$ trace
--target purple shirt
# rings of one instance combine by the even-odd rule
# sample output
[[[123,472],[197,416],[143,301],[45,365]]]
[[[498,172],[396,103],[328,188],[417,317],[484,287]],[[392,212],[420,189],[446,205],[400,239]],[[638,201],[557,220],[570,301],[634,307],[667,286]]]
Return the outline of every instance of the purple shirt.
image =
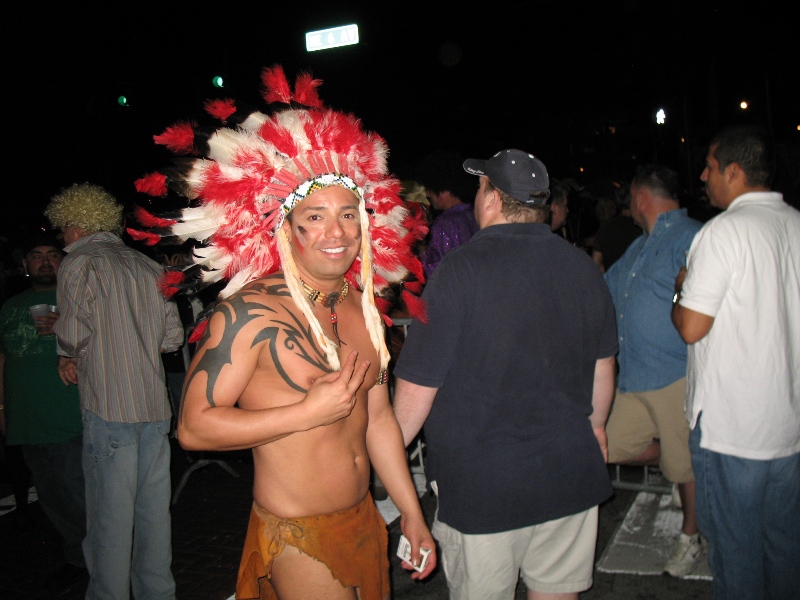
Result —
[[[427,246],[421,257],[426,278],[428,278],[447,252],[467,242],[479,228],[474,216],[473,204],[461,203],[445,211],[435,219],[431,226]]]

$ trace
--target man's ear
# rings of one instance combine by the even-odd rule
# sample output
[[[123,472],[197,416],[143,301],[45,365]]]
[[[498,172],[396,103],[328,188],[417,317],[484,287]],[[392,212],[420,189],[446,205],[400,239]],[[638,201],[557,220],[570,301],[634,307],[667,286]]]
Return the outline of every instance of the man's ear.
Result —
[[[726,167],[725,171],[725,175],[728,183],[732,183],[743,174],[743,172],[738,164],[739,163],[732,162]]]
[[[290,243],[292,242],[292,229],[291,224],[288,218],[284,218],[281,228],[286,236],[287,242]]]
[[[23,269],[26,275],[29,275],[27,264],[27,261],[24,257],[21,262],[23,267]]]
[[[497,189],[493,189],[486,194],[486,199],[485,204],[486,208],[492,211],[496,210],[501,201],[499,193]]]

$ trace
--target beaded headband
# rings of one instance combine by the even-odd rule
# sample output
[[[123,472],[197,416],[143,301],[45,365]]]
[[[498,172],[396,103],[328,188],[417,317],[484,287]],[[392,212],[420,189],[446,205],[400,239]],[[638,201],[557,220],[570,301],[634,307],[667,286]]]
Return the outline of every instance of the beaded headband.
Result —
[[[281,226],[285,217],[295,206],[309,195],[316,191],[323,189],[332,185],[336,185],[352,191],[362,201],[364,197],[363,190],[360,189],[350,177],[337,173],[327,173],[305,181],[298,186],[287,196],[282,205],[283,213],[277,221],[275,226],[276,230]]]

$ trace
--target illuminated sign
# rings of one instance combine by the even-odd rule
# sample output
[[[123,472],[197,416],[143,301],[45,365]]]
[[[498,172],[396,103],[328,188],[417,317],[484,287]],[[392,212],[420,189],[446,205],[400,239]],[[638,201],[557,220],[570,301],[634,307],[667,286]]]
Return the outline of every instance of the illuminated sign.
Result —
[[[306,32],[306,47],[309,52],[356,44],[359,42],[358,25],[351,24],[318,31]]]

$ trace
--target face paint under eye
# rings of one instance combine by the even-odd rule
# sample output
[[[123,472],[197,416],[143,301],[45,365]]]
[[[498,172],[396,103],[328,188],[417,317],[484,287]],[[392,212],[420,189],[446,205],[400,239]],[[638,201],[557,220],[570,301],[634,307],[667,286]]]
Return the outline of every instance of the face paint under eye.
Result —
[[[295,246],[296,250],[300,253],[304,253],[305,245],[305,238],[309,232],[303,226],[299,225],[297,227],[297,234],[295,237]]]

